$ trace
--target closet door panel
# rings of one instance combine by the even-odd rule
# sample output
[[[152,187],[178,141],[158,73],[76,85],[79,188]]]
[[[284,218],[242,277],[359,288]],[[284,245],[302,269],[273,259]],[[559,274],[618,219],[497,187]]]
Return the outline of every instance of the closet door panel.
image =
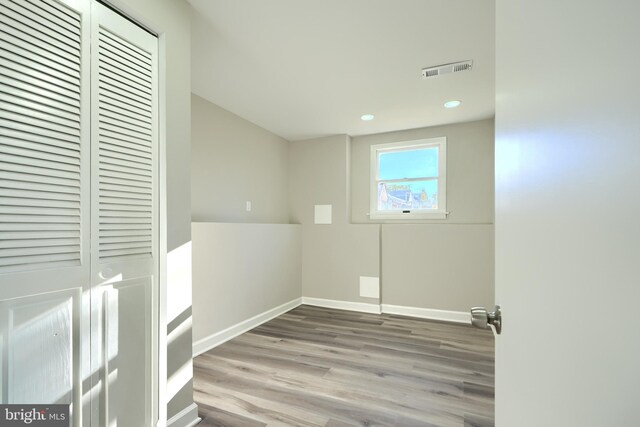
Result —
[[[94,425],[150,426],[157,420],[157,382],[158,240],[158,161],[157,38],[101,5],[94,2],[92,9],[92,31],[93,49],[92,64],[92,162],[94,177],[92,183],[92,327],[92,359],[95,373],[94,380],[93,417]]]
[[[42,404],[65,403],[71,406],[72,426],[88,425],[90,407],[82,408],[83,397],[89,390],[90,366],[89,329],[90,263],[90,165],[89,2],[80,0],[3,0],[0,4],[0,363],[0,403]]]

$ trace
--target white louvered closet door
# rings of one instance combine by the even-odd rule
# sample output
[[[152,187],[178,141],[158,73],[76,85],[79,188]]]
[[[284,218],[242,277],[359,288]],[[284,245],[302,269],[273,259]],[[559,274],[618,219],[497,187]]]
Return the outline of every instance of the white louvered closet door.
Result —
[[[94,425],[119,426],[148,426],[155,422],[157,411],[155,386],[157,382],[157,328],[158,215],[157,164],[158,153],[157,38],[95,1],[92,5],[92,55],[91,59],[92,79],[91,90],[92,112],[92,203],[92,359],[95,374],[92,419]]]
[[[70,403],[73,426],[151,426],[157,421],[158,195],[158,103],[157,38],[98,3],[87,0],[0,0],[0,402],[36,404]]]
[[[89,81],[86,77],[89,70],[89,24],[87,3],[75,1],[39,0],[0,0],[0,391],[0,403],[63,403],[71,405],[74,426],[87,425],[89,412],[82,408],[82,395],[90,389],[83,380],[89,377],[89,342],[85,338],[89,333],[90,216]]]

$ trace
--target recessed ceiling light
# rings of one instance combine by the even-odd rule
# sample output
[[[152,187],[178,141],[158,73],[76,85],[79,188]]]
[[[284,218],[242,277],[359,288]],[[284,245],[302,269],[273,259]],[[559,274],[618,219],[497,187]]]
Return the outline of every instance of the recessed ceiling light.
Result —
[[[370,121],[374,119],[376,117],[372,114],[365,114],[361,116],[361,120],[366,121]]]
[[[444,107],[447,108],[455,108],[461,105],[461,101],[457,100],[452,100],[444,103]]]

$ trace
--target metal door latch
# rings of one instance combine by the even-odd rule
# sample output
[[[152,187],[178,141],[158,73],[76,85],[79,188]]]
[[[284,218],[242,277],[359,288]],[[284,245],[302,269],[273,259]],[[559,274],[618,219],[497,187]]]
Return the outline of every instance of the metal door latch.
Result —
[[[501,315],[500,306],[496,304],[494,312],[487,312],[486,308],[482,307],[473,307],[471,310],[471,321],[472,325],[478,328],[483,329],[487,329],[491,327],[488,325],[493,325],[497,334],[501,334],[502,319]]]

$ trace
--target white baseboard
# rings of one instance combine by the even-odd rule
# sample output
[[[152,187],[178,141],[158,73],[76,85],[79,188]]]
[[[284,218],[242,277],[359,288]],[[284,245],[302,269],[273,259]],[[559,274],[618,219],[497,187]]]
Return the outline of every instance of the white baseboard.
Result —
[[[322,307],[339,309],[378,314],[381,314],[381,306],[377,304],[366,303],[335,300],[307,297],[302,297],[302,304]]]
[[[408,316],[413,317],[452,322],[470,324],[471,320],[470,312],[464,312],[433,309],[382,304],[381,307],[382,313]]]
[[[194,357],[217,346],[274,318],[298,306],[302,303],[302,298],[297,298],[293,300],[243,321],[216,333],[201,339],[193,343],[193,357]]]
[[[469,324],[471,320],[470,313],[464,312],[431,309],[383,304],[376,304],[307,297],[301,297],[264,312],[197,341],[193,343],[193,358],[203,353],[282,314],[303,304],[321,307],[370,313],[376,314],[387,313],[427,319]]]
[[[198,416],[198,409],[197,404],[193,403],[172,417],[167,421],[167,427],[192,427],[198,424],[202,420]]]

